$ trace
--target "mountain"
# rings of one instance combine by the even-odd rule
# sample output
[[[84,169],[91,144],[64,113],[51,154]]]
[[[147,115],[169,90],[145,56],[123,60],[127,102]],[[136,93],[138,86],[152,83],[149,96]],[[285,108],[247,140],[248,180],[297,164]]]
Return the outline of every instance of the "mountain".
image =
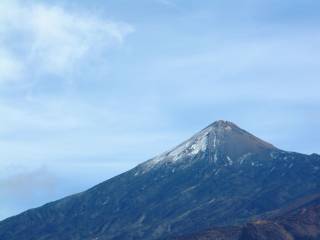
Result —
[[[108,180],[88,190],[25,212],[0,222],[0,240],[7,240],[79,240],[127,240],[142,239],[146,240],[163,239],[174,236],[200,231],[213,226],[224,226],[242,224],[254,218],[291,204],[302,197],[312,195],[320,192],[320,156],[315,154],[309,155],[283,151],[249,133],[229,121],[216,121],[175,148],[139,165],[131,170]]]
[[[278,240],[320,240],[320,194],[319,194],[301,198],[295,203],[278,210],[274,212],[268,217],[250,222],[241,226],[221,227],[216,227],[186,236],[175,238],[177,240],[265,240],[269,239]]]

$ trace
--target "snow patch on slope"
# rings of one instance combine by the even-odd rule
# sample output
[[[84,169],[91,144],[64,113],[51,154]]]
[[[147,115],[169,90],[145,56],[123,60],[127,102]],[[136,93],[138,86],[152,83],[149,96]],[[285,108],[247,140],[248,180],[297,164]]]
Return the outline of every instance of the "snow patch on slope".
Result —
[[[229,156],[226,157],[229,165],[232,165],[233,163],[233,162]]]
[[[143,164],[144,172],[145,172],[160,164],[172,163],[186,158],[187,157],[192,157],[206,150],[208,145],[208,136],[211,131],[212,131],[212,127],[208,127],[175,148],[156,157]]]

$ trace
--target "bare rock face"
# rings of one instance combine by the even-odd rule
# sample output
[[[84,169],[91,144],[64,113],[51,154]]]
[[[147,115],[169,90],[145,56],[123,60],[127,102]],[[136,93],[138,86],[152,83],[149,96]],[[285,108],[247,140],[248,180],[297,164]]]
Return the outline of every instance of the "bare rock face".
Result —
[[[254,217],[269,213],[282,207],[304,196],[320,192],[320,156],[315,154],[309,155],[283,151],[249,133],[229,121],[216,121],[189,139],[173,149],[143,163],[131,170],[104,182],[84,192],[45,205],[0,222],[0,240],[56,240],[93,240],[127,240],[142,239],[146,240],[161,239],[201,231],[213,226],[225,226],[242,224],[247,222]],[[223,229],[215,230],[215,234],[222,236]]]

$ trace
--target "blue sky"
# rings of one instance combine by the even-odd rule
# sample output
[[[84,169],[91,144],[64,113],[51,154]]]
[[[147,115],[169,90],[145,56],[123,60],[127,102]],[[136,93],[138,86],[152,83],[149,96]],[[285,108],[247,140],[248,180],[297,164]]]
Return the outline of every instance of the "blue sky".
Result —
[[[0,215],[1,219],[66,195],[80,191],[126,170],[174,146],[215,120],[222,119],[233,121],[241,127],[285,150],[307,153],[319,152],[320,132],[320,71],[320,41],[319,18],[320,2],[304,0],[264,1],[235,1],[147,0],[35,1],[3,0],[0,5]]]

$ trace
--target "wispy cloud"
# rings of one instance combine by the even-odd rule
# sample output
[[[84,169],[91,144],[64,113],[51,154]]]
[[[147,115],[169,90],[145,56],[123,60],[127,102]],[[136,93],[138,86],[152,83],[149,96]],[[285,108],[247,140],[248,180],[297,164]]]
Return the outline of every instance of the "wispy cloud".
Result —
[[[43,4],[35,4],[25,3],[21,1],[5,1],[0,3],[0,51],[7,54],[1,54],[0,63],[0,78],[7,80],[22,78],[18,73],[22,72],[24,66],[25,71],[32,71],[39,74],[46,73],[58,75],[62,75],[74,70],[75,66],[81,61],[85,60],[91,52],[96,52],[103,51],[109,47],[117,44],[121,44],[126,36],[135,30],[132,26],[126,23],[111,21],[91,15],[85,15],[80,13],[67,10],[57,6],[51,6]]]

